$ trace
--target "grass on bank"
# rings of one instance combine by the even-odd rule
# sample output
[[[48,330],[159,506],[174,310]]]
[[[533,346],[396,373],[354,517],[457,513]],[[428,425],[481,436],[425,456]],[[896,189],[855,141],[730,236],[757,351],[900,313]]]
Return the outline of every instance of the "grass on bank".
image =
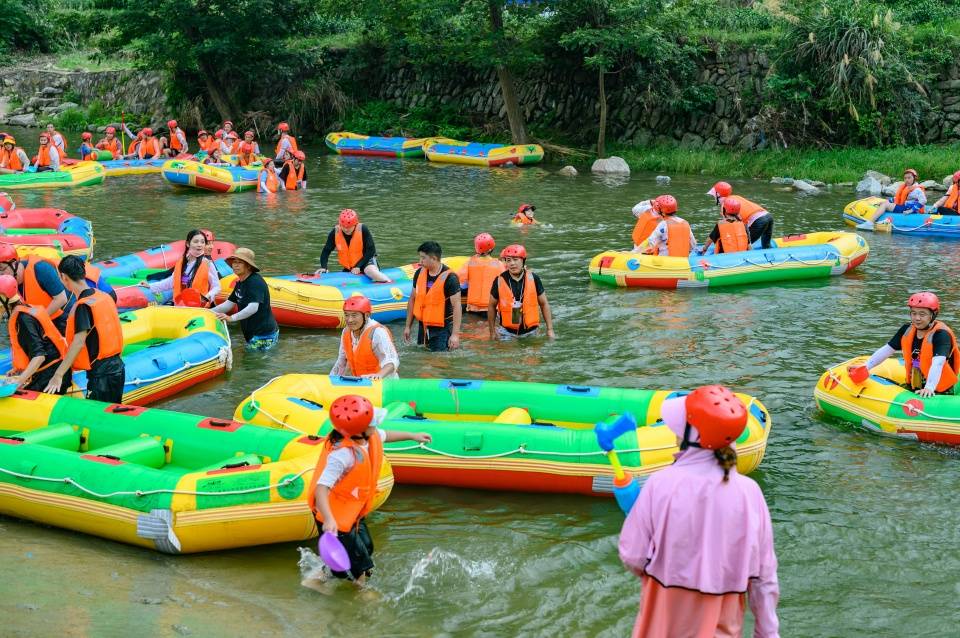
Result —
[[[623,147],[612,149],[610,154],[623,157],[633,170],[657,172],[665,174],[709,174],[745,178],[787,177],[822,181],[828,183],[855,182],[861,179],[865,171],[874,170],[896,177],[907,167],[916,169],[922,180],[933,179],[938,181],[960,169],[960,144],[954,144],[876,149],[848,148],[830,150],[800,149],[752,151],[748,152],[722,149],[694,150],[673,147],[653,147],[649,148]]]

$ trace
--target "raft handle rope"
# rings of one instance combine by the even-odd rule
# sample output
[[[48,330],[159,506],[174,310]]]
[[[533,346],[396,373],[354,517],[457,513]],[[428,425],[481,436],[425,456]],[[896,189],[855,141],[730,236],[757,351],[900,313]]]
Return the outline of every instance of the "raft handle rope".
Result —
[[[918,416],[922,415],[932,419],[946,421],[960,421],[960,417],[940,416],[930,413],[915,405],[907,402],[902,402],[879,397],[873,397],[863,394],[863,388],[859,392],[847,386],[832,370],[828,372],[829,378],[856,398],[863,398],[869,400],[896,406],[903,408],[908,414],[912,413]]]
[[[234,496],[254,493],[287,487],[307,473],[313,471],[314,468],[306,468],[295,474],[287,476],[283,479],[270,485],[234,490],[212,492],[208,491],[171,489],[167,488],[151,490],[123,490],[105,493],[99,493],[82,485],[71,477],[48,477],[25,474],[0,467],[0,472],[16,478],[64,484],[70,485],[95,498],[104,499],[127,496],[145,497],[162,494],[202,496]]]

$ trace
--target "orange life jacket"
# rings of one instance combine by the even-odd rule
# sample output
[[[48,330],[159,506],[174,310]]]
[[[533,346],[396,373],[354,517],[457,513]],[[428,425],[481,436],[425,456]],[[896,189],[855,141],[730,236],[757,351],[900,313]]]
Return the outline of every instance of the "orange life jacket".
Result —
[[[253,163],[257,160],[255,154],[251,153],[237,153],[238,161],[238,166],[244,167],[248,166]],[[234,148],[236,149],[236,144]]]
[[[426,286],[428,273],[424,267],[419,268],[420,275],[417,282],[414,306],[414,315],[425,327],[441,327],[445,325],[445,305],[446,297],[444,293],[445,282],[451,272],[448,268],[440,273],[428,291]]]
[[[949,335],[951,342],[951,353],[947,356],[936,391],[943,392],[953,387],[958,381],[957,371],[960,370],[960,352],[955,335],[947,325],[939,321],[935,321],[923,339],[920,352],[920,372],[926,380],[933,358],[933,335],[940,330],[945,330]],[[904,359],[907,383],[910,383],[912,375],[912,349],[916,328],[911,325],[909,329],[903,336],[901,340],[901,349]]]
[[[16,171],[24,171],[24,166],[17,151],[23,150],[19,147],[16,147],[8,152],[4,149],[0,150],[0,156],[4,161],[8,169]]]
[[[335,245],[337,250],[339,263],[347,270],[354,268],[362,259],[364,247],[362,233],[362,224],[357,224],[354,231],[350,237],[349,241],[338,225],[334,228],[335,236]]]
[[[178,153],[182,152],[184,149],[184,145],[181,141],[178,135],[182,130],[178,128],[170,132],[170,149]]]
[[[116,305],[112,298],[107,294],[99,290],[93,289],[93,294],[77,300],[68,318],[65,337],[68,343],[72,343],[75,336],[75,317],[76,309],[82,305],[88,306],[92,312],[93,325],[97,332],[99,342],[98,361],[121,353],[123,348],[123,340],[122,329]],[[90,370],[92,362],[85,342],[72,366],[74,370]]]
[[[322,524],[322,514],[316,509],[315,498],[318,479],[325,468],[330,453],[336,449],[349,449],[359,456],[353,466],[329,491],[329,502],[330,510],[336,520],[339,531],[348,532],[371,510],[377,490],[377,484],[383,460],[383,446],[379,434],[374,434],[367,442],[366,450],[359,442],[349,438],[342,439],[336,448],[329,440],[325,441],[307,491],[308,504],[317,521]]]
[[[281,135],[276,146],[274,157],[279,157],[280,152],[282,143],[284,139],[289,139],[290,144],[289,149],[290,152],[294,152],[298,150],[296,139],[288,134],[285,133]]]
[[[98,156],[96,152],[96,149],[92,147],[87,147],[90,148],[88,153],[82,155],[82,160],[87,161],[92,161],[96,160]]]
[[[690,240],[691,229],[688,222],[675,216],[670,216],[666,218],[667,228],[667,243],[668,255],[672,257],[689,257],[691,245]]]
[[[768,212],[763,207],[738,195],[731,195],[723,199],[729,199],[737,201],[740,203],[740,218],[743,223],[748,226],[752,223],[754,217],[759,216],[760,213]]]
[[[96,148],[109,151],[113,154],[114,159],[117,159],[122,153],[122,147],[119,139],[115,137],[110,141],[105,138],[101,140],[96,144]]]
[[[127,155],[133,155],[137,154],[142,142],[142,138],[138,137],[131,140],[127,150]]]
[[[62,358],[66,352],[67,344],[63,336],[54,325],[49,315],[44,307],[24,304],[19,304],[12,313],[9,320],[8,328],[13,358],[13,366],[15,370],[23,371],[28,365],[31,358],[22,348],[18,340],[17,318],[19,314],[25,313],[37,320],[41,326],[44,336],[52,342]]]
[[[30,305],[40,306],[46,308],[53,299],[40,285],[36,275],[36,268],[39,263],[44,262],[49,264],[56,269],[57,265],[55,262],[32,255],[27,258],[27,264],[24,269],[22,289],[23,287],[23,301]],[[63,309],[59,309],[51,315],[51,319],[56,319],[63,313]]]
[[[50,143],[44,146],[40,146],[38,149],[37,162],[37,167],[45,167],[51,165],[50,154]]]
[[[497,276],[505,270],[505,266],[499,259],[489,256],[474,255],[469,260],[462,272],[461,283],[468,283],[467,298],[467,310],[474,312],[486,311],[489,305],[491,288]]]
[[[210,289],[209,280],[209,260],[204,257],[200,257],[199,262],[195,267],[192,273],[192,278],[188,287],[194,289],[202,295],[206,296]],[[181,259],[175,263],[173,273],[173,292],[174,298],[181,294],[184,288],[182,283],[183,267],[183,260]]]
[[[515,330],[521,327],[532,328],[539,326],[539,308],[537,300],[536,286],[532,274],[526,271],[521,303],[522,323],[514,322],[512,315],[513,304],[515,299],[510,286],[503,275],[498,277],[498,307],[501,324],[506,328]]]
[[[894,197],[894,205],[903,205],[905,204],[910,193],[917,189],[924,191],[923,187],[917,184],[908,187],[904,182],[898,189]]]
[[[954,212],[960,212],[960,188],[958,188],[957,184],[952,184],[948,190],[947,194],[947,198],[943,207],[956,211]]]
[[[219,140],[218,140],[209,136],[208,137],[206,142],[201,142],[198,138],[198,144],[201,150],[206,152],[209,154],[218,148],[219,144]]]
[[[288,161],[284,163],[288,168],[287,176],[285,180],[285,185],[287,190],[296,190],[300,181],[302,182],[305,171],[305,164],[301,163],[299,170],[295,168],[292,161]]]
[[[528,225],[536,223],[535,219],[530,218],[524,214],[519,213],[514,216],[512,221],[516,224]]]
[[[160,151],[158,140],[154,137],[145,138],[139,148],[138,155],[140,159],[152,159],[158,155]]]
[[[660,215],[651,209],[643,213],[639,216],[632,233],[632,239],[635,246],[641,245],[653,232],[661,220]]]
[[[741,221],[730,222],[722,221],[717,224],[720,235],[716,245],[716,253],[728,253],[745,251],[749,249],[749,238],[745,224]]]
[[[365,328],[354,350],[351,332],[349,328],[344,329],[341,339],[343,348],[352,376],[358,377],[379,372],[382,367],[372,348],[372,339],[375,330],[382,328],[392,341],[390,331],[378,323],[374,323]]]
[[[270,168],[262,168],[258,173],[257,181],[258,185],[258,192],[265,192],[276,193],[279,189],[279,180],[274,169]],[[267,174],[265,186],[262,182],[260,176],[265,173]]]

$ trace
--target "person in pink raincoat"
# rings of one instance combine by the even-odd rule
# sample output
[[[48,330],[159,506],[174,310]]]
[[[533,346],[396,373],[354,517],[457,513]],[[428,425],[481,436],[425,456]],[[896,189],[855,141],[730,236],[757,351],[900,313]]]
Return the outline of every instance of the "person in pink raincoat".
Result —
[[[677,435],[681,447],[674,464],[652,475],[644,485],[623,526],[619,542],[619,555],[626,566],[642,580],[641,604],[633,633],[634,638],[729,638],[742,636],[746,599],[755,617],[754,638],[779,638],[779,623],[776,613],[779,591],[771,519],[762,492],[754,481],[737,473],[734,442],[747,426],[747,408],[729,389],[715,385],[701,387],[686,396],[665,401],[661,411],[665,424]]]

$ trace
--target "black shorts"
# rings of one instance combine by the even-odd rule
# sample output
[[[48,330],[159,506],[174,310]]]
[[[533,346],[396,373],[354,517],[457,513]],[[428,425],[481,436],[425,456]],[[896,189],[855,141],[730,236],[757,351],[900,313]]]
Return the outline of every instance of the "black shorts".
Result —
[[[935,212],[936,214],[945,215],[960,215],[960,212],[953,209],[941,206]]]
[[[338,532],[338,537],[349,555],[351,564],[350,573],[354,580],[363,575],[370,576],[374,565],[372,558],[374,547],[372,539],[364,519],[361,519],[351,532]],[[347,572],[332,571],[333,576],[343,579],[347,578]]]
[[[58,365],[50,365],[49,367],[35,374],[28,385],[23,389],[38,392],[43,392],[56,371]],[[57,394],[63,395],[67,392],[72,384],[72,370],[67,370],[62,380],[61,386]]]
[[[125,366],[119,355],[115,355],[107,359],[96,362],[93,368],[87,372],[87,383],[86,398],[109,403],[122,403],[125,380]]]

